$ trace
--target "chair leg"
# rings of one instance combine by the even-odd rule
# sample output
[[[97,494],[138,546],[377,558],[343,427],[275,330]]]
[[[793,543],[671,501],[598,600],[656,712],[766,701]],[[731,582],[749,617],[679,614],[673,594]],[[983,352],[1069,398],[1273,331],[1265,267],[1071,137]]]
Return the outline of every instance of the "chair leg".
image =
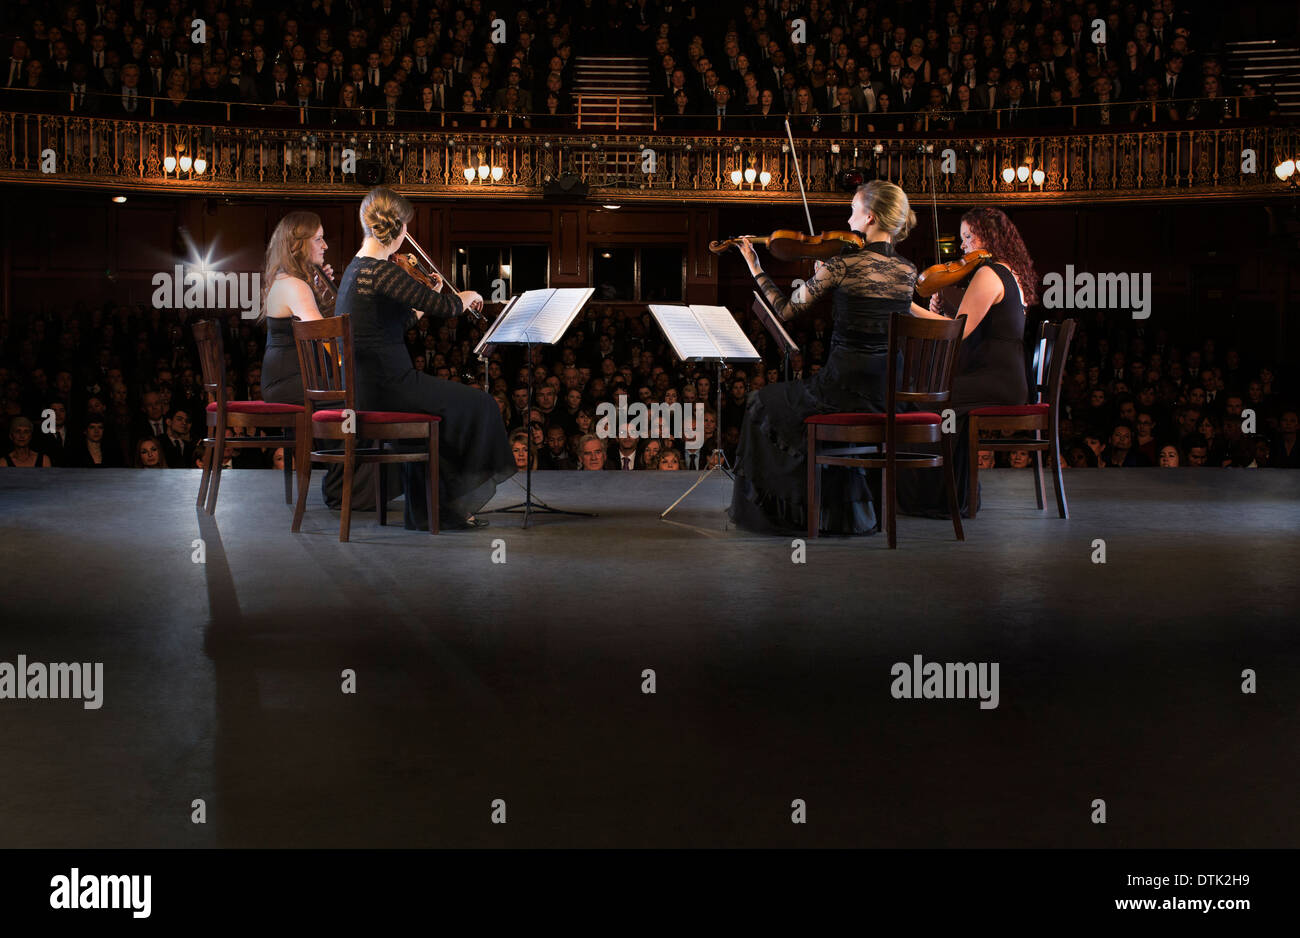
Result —
[[[820,468],[816,461],[816,431],[815,426],[809,426],[807,430],[807,522],[808,526],[807,537],[811,539],[819,537],[820,509]]]
[[[286,504],[293,504],[293,460],[295,447],[291,447],[286,444],[283,448],[284,452],[284,462],[285,466],[284,471],[285,497]]]
[[[385,526],[387,513],[386,508],[387,495],[386,476],[386,464],[381,462],[376,464],[377,468],[375,487],[376,491],[376,502],[379,526]],[[383,441],[379,440],[378,445],[382,452],[383,446]]]
[[[224,439],[225,427],[218,425],[214,445],[212,473],[210,480],[210,488],[208,493],[207,512],[210,516],[214,515],[219,489],[224,459]]]
[[[356,433],[346,433],[345,438],[345,453],[341,519],[340,526],[340,542],[347,542],[350,534],[351,502],[353,479],[354,473],[353,464],[356,445]]]
[[[968,483],[969,487],[968,496],[969,518],[975,519],[979,506],[978,456],[979,446],[979,424],[978,417],[971,415],[968,419],[968,448],[969,454]]]
[[[1060,518],[1069,519],[1068,506],[1063,485],[1063,475],[1061,467],[1059,440],[1059,434],[1053,430],[1050,434],[1050,446],[1047,452],[1047,457],[1052,461],[1051,465],[1054,488]]]
[[[201,509],[205,508],[205,501],[212,471],[213,446],[207,442],[203,443],[204,453],[200,485],[195,508]]]
[[[1046,505],[1045,475],[1041,463],[1045,455],[1041,450],[1031,451],[1031,462],[1034,475],[1036,501],[1038,510],[1043,510]]]
[[[897,546],[896,533],[896,455],[891,452],[887,454],[883,483],[885,506],[885,524],[889,548],[893,549]]]
[[[439,440],[440,426],[437,422],[429,427],[428,457],[429,461],[427,475],[427,489],[429,525],[431,536],[440,533],[439,478]]]
[[[297,436],[295,440],[295,466],[297,475],[298,489],[297,501],[292,526],[292,532],[296,533],[300,531],[308,490],[310,484],[311,462],[310,458],[312,438],[308,424],[299,427]]]
[[[956,539],[964,542],[964,533],[961,522],[953,461],[954,446],[951,434],[942,434],[943,463],[948,497]]]

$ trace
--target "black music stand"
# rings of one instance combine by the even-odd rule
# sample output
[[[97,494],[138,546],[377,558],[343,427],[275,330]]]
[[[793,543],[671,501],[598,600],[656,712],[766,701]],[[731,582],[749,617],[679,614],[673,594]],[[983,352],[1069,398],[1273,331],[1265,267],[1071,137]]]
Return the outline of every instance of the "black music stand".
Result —
[[[703,470],[692,485],[660,514],[661,521],[716,470],[734,480],[722,446],[722,377],[724,364],[731,362],[758,362],[761,358],[732,316],[724,307],[700,306],[650,305],[650,310],[681,361],[716,364],[717,406],[715,424],[717,462]]]
[[[527,368],[528,406],[531,411],[533,396],[533,373],[531,349],[534,345],[555,345],[594,293],[594,288],[533,290],[513,297],[481,339],[475,352],[484,362],[492,347],[500,345],[522,345],[525,349]],[[527,527],[532,512],[588,517],[595,517],[594,513],[553,508],[539,499],[534,500],[531,492],[532,450],[530,421],[525,417],[524,430],[528,437],[529,458],[526,467],[525,499],[521,502],[483,513],[523,513],[523,529]]]
[[[784,380],[788,381],[791,355],[801,350],[783,327],[780,317],[760,291],[756,290],[752,292],[755,298],[752,310],[782,350],[784,362]]]

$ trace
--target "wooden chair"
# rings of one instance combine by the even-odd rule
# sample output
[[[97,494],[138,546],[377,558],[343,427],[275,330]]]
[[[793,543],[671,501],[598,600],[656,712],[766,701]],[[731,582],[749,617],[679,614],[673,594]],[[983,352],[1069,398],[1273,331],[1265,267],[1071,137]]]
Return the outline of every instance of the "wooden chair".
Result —
[[[292,323],[300,364],[307,407],[331,403],[336,409],[314,410],[309,438],[343,440],[343,450],[310,450],[299,464],[299,493],[292,529],[299,533],[312,461],[344,464],[340,541],[349,540],[354,463],[380,463],[427,462],[430,534],[439,534],[438,470],[440,417],[423,413],[356,410],[352,328],[348,314],[315,321]],[[426,452],[394,452],[383,449],[384,440],[419,439],[427,440]],[[380,525],[386,525],[387,505],[384,471],[376,473],[376,500]],[[357,439],[379,440],[379,448],[358,448]],[[345,417],[353,413],[355,426],[349,429]]]
[[[284,446],[285,464],[284,476],[286,504],[292,503],[293,470],[295,450],[301,455],[310,450],[309,423],[305,406],[249,400],[227,401],[224,341],[219,320],[197,322],[193,327],[201,365],[203,389],[213,399],[206,405],[206,426],[209,433],[200,444],[203,448],[203,465],[196,507],[203,508],[206,499],[206,513],[214,515],[226,449],[261,448],[278,444]],[[226,427],[245,428],[278,428],[285,432],[278,436],[225,438]]]
[[[1059,399],[1071,341],[1076,325],[1076,320],[1069,319],[1059,323],[1043,322],[1040,327],[1035,374],[1036,402],[1030,404],[987,407],[972,410],[969,415],[968,440],[970,461],[969,476],[969,495],[970,517],[975,518],[979,507],[978,454],[979,450],[1005,451],[1028,450],[1034,453],[1033,462],[1037,507],[1044,510],[1046,503],[1045,480],[1039,463],[1044,458],[1049,460],[1060,518],[1069,518],[1060,464]],[[982,433],[999,434],[1003,431],[1034,431],[1033,440],[1004,438],[1000,436],[983,438]]]
[[[899,468],[944,468],[956,540],[965,540],[956,499],[952,434],[942,433],[943,416],[935,412],[897,412],[898,403],[945,405],[950,399],[956,360],[965,326],[965,315],[952,320],[933,320],[896,312],[890,322],[886,413],[836,413],[812,416],[806,420],[808,455],[808,538],[818,537],[820,517],[820,465],[835,465],[883,470],[884,526],[890,548],[896,548],[896,475]],[[942,455],[899,452],[900,444],[941,443]],[[818,442],[849,443],[849,447],[819,453]],[[875,454],[859,455],[874,447]],[[898,373],[901,358],[902,374]]]

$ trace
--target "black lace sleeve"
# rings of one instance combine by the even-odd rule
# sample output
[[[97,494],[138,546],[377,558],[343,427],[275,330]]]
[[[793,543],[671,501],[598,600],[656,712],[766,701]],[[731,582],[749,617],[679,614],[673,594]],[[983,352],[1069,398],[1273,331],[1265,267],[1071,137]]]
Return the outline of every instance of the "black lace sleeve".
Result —
[[[458,295],[449,293],[439,293],[423,285],[395,263],[378,264],[374,276],[373,287],[376,293],[385,296],[410,308],[423,310],[425,314],[434,318],[449,318],[460,315],[463,311],[463,305]]]
[[[845,275],[846,266],[842,258],[836,257],[828,260],[817,270],[812,279],[804,283],[794,291],[791,297],[787,298],[767,272],[761,270],[756,279],[762,293],[783,320],[788,321],[812,306],[827,292],[839,286]]]

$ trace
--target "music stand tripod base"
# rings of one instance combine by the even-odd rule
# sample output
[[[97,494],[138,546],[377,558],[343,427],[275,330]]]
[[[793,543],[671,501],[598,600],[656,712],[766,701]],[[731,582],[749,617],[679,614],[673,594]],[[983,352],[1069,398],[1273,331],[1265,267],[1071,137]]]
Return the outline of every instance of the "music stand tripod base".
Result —
[[[730,468],[727,464],[726,455],[721,443],[722,437],[721,431],[722,417],[722,385],[723,361],[717,361],[717,394],[718,402],[715,417],[716,447],[714,451],[717,456],[717,463],[706,468],[692,485],[675,501],[661,513],[660,520],[665,519],[670,512],[714,472],[719,471],[734,483],[735,478]]]

